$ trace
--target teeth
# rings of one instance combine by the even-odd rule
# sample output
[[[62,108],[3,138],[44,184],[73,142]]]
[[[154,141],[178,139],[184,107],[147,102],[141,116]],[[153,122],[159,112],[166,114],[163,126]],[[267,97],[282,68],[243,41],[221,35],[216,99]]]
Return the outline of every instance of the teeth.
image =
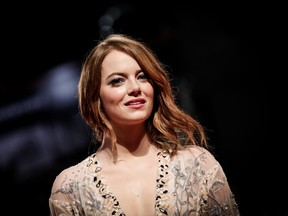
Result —
[[[140,104],[140,102],[131,102],[133,103],[129,103],[129,105],[133,105]]]

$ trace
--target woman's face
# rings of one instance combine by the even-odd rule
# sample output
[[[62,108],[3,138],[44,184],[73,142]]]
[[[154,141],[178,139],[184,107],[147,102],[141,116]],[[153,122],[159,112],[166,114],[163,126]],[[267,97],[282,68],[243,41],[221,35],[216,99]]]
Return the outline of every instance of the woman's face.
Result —
[[[102,63],[100,97],[104,111],[112,124],[129,125],[143,123],[151,114],[153,108],[154,90],[152,86],[148,81],[146,74],[141,69],[137,62],[130,56],[122,52],[113,49],[104,59],[103,63]]]

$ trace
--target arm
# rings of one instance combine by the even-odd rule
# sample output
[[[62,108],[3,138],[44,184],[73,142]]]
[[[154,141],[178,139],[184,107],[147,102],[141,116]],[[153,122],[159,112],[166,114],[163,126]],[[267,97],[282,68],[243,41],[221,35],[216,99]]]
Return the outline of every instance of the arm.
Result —
[[[62,171],[56,178],[53,184],[50,197],[49,198],[49,202],[50,216],[76,216],[80,215],[78,209],[79,205],[77,205],[77,200],[75,199],[75,195],[73,195],[77,186],[76,185],[73,181],[69,181],[67,176],[64,171],[63,173]]]
[[[217,161],[216,165],[206,172],[206,174],[204,177],[201,188],[202,192],[201,201],[201,215],[211,215],[236,216],[240,215],[236,201],[234,196],[230,188],[226,176],[221,166]]]

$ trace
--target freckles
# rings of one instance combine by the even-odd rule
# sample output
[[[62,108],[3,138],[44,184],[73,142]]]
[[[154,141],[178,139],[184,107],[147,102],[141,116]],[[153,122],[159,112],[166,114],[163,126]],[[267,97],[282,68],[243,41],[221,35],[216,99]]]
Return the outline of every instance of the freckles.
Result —
[[[101,94],[102,99],[107,103],[111,103],[110,104],[119,102],[120,101],[121,101],[126,94],[126,90],[123,88],[107,88],[109,89],[105,89]]]
[[[146,87],[148,95],[153,96],[154,96],[154,89],[152,85],[150,84],[149,83]]]

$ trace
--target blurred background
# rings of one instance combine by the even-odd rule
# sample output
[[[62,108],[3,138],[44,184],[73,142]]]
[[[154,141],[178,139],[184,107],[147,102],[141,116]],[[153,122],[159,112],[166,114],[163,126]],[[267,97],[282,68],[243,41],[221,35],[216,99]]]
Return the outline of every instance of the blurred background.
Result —
[[[247,215],[272,216],[287,215],[287,211],[269,186],[274,180],[267,177],[269,161],[265,150],[270,140],[268,133],[270,125],[270,103],[264,77],[258,70],[259,23],[261,19],[258,9],[252,5],[241,5],[237,3],[226,5],[194,6],[190,4],[177,4],[167,3],[157,6],[153,3],[141,2],[134,4],[105,1],[99,3],[51,4],[23,4],[7,5],[1,8],[8,13],[1,19],[2,55],[2,69],[0,83],[0,162],[1,184],[4,188],[1,197],[1,206],[11,215],[49,215],[48,200],[53,180],[61,170],[82,160],[87,156],[90,142],[90,131],[79,116],[77,104],[77,86],[81,65],[87,54],[101,38],[112,32],[124,33],[143,40],[153,49],[161,61],[168,66],[172,80],[179,93],[177,98],[182,107],[201,122],[207,129],[210,144],[214,146],[215,156],[223,166],[243,216]]]

